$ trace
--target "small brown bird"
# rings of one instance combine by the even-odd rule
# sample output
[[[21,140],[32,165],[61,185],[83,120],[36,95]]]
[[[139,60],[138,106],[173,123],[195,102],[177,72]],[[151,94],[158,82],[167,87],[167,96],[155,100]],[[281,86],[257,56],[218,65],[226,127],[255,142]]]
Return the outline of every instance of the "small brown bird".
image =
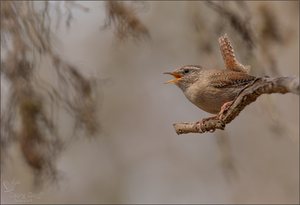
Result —
[[[246,73],[248,72],[236,71],[230,69],[220,70],[206,69],[196,65],[186,65],[172,72],[167,72],[163,73],[172,75],[176,78],[171,80],[165,83],[173,83],[177,85],[183,92],[187,98],[191,102],[201,109],[209,113],[216,114],[220,112],[224,107],[221,107],[234,100],[235,98],[244,87],[255,80],[257,78]]]

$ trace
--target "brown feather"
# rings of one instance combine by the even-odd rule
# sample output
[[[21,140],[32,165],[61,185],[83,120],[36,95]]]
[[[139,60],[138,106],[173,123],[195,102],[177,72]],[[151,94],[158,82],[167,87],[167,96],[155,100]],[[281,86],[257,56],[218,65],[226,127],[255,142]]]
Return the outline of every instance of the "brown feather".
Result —
[[[247,74],[243,72],[238,72],[225,70],[221,70],[223,71],[216,72],[210,76],[210,81],[212,86],[218,88],[224,88],[237,87],[248,84],[248,83],[253,81],[254,79],[255,81],[255,77]]]

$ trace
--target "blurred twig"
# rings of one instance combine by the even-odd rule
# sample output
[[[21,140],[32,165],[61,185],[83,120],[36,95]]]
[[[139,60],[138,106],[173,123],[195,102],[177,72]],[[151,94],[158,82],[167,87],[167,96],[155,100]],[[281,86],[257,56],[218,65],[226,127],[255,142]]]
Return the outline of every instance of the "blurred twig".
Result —
[[[232,26],[241,36],[247,44],[250,50],[251,49],[255,46],[255,45],[253,33],[250,27],[249,22],[249,18],[248,18],[244,20],[233,11],[226,7],[222,6],[215,2],[211,1],[206,1],[207,5],[212,9],[222,16],[223,18],[228,19],[228,20]]]
[[[72,10],[73,8],[77,8],[85,12],[89,12],[89,8],[86,7],[74,1],[64,1],[64,4],[67,11],[67,14],[66,25],[69,29],[70,28],[71,22],[73,19],[73,15]]]
[[[5,49],[5,56],[1,56],[1,73],[7,80],[11,95],[8,96],[7,108],[5,112],[1,112],[1,147],[6,146],[4,150],[13,142],[20,143],[21,152],[25,160],[35,173],[34,177],[43,174],[50,176],[55,177],[56,173],[56,169],[54,163],[55,158],[62,147],[62,141],[57,124],[52,117],[53,108],[57,110],[61,108],[68,111],[75,122],[75,124],[84,125],[77,128],[87,131],[89,135],[93,134],[97,131],[96,106],[96,98],[91,80],[82,75],[79,71],[79,68],[68,63],[59,55],[55,52],[52,44],[54,36],[51,30],[51,20],[49,14],[49,2],[17,1],[1,1],[1,38],[1,49]],[[38,68],[36,56],[50,58],[58,77],[58,82],[64,83],[64,89],[59,89],[53,85],[47,84],[42,87],[40,79],[36,78],[37,69]],[[48,99],[51,103],[56,102],[56,104],[47,107]],[[42,9],[37,9],[38,2]],[[1,154],[1,164],[4,159]],[[4,41],[6,47],[2,46]]]
[[[198,46],[199,51],[203,53],[200,54],[208,54],[208,55],[213,53],[213,47],[212,40],[215,36],[211,35],[212,32],[210,31],[211,29],[210,25],[206,22],[206,20],[205,16],[202,11],[203,10],[202,6],[199,6],[199,2],[195,1],[188,1],[186,2],[188,11],[187,12],[192,27],[196,36],[195,40]]]
[[[105,24],[103,28],[111,27],[111,26],[115,28],[116,35],[119,40],[124,40],[128,38],[128,37],[132,37],[135,39],[140,39],[144,37],[149,38],[150,34],[147,28],[140,20],[136,15],[133,8],[130,7],[123,2],[113,1],[109,1],[105,2],[107,17]]]

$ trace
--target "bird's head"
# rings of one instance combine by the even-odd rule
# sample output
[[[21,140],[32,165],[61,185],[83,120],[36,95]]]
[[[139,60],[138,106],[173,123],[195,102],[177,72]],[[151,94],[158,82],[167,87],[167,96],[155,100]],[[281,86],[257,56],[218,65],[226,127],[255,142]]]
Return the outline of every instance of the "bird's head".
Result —
[[[175,84],[183,90],[185,90],[191,85],[198,80],[201,75],[202,70],[203,70],[201,66],[191,65],[187,65],[177,69],[172,72],[166,72],[163,74],[169,74],[175,77],[175,78],[166,82],[167,83],[173,83]]]

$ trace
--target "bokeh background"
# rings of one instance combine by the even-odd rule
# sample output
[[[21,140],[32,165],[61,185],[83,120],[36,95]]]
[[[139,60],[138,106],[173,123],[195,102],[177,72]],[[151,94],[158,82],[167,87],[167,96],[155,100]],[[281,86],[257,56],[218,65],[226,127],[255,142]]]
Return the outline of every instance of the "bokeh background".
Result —
[[[125,29],[125,36],[121,35],[114,20],[109,23],[107,2],[77,2],[75,7],[71,8],[72,16],[69,27],[67,25],[69,7],[62,2],[49,2],[50,16],[54,22],[58,19],[56,9],[60,9],[60,16],[59,24],[51,24],[51,31],[57,40],[53,44],[61,58],[80,68],[78,71],[95,82],[95,89],[98,97],[96,114],[99,121],[98,130],[91,138],[84,132],[78,132],[75,137],[70,119],[63,114],[55,119],[64,142],[63,149],[53,162],[58,175],[54,180],[42,179],[42,185],[36,186],[35,181],[36,170],[29,166],[24,159],[17,140],[9,144],[1,158],[1,203],[27,202],[32,203],[220,203],[279,203],[284,204],[299,203],[299,96],[291,94],[277,94],[260,96],[256,102],[250,105],[233,121],[227,125],[226,130],[203,134],[176,135],[172,125],[175,122],[195,121],[210,115],[191,104],[176,86],[162,84],[170,78],[161,74],[183,65],[194,64],[209,68],[224,68],[218,45],[218,37],[227,33],[234,47],[237,57],[242,64],[251,65],[251,75],[288,76],[299,76],[299,1],[199,2],[180,1],[156,2],[126,2],[122,5],[132,9],[132,14],[144,25],[141,34],[132,34]],[[47,60],[42,59],[37,70],[39,77],[55,85],[57,81]],[[8,84],[1,74],[1,111],[6,109],[5,102],[10,91]],[[34,2],[38,7],[41,2]]]

